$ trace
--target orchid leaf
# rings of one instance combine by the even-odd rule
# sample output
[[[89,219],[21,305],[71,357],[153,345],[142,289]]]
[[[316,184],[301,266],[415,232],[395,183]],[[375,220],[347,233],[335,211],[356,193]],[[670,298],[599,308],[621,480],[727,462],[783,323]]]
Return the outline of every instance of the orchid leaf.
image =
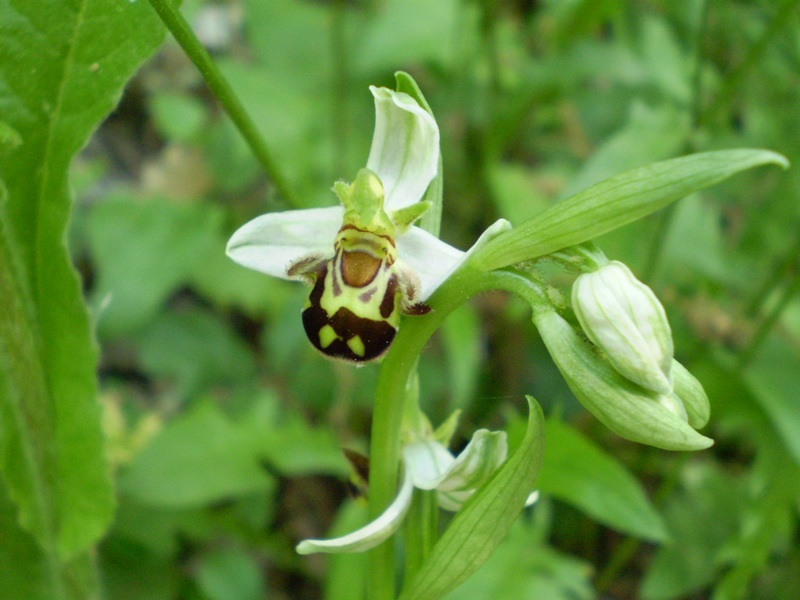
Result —
[[[699,153],[663,161],[628,171],[605,180],[555,204],[541,213],[488,243],[473,256],[473,264],[484,270],[492,270],[539,257],[569,246],[585,242],[643,217],[693,192],[712,186],[744,170],[762,165],[773,164],[788,168],[788,160],[775,152],[759,149],[736,149]]]
[[[441,538],[434,547],[427,561],[402,593],[401,600],[433,600],[456,588],[484,563],[506,535],[522,510],[537,478],[544,449],[543,415],[539,406],[533,398],[527,397],[530,411],[527,432],[521,444],[497,474],[474,494],[455,517]]]
[[[3,34],[0,49],[0,107],[13,151],[0,151],[0,173],[7,197],[0,205],[0,282],[3,298],[0,314],[0,470],[6,492],[17,511],[20,532],[13,535],[0,523],[0,540],[21,540],[26,531],[38,544],[43,571],[38,579],[17,578],[12,590],[0,585],[3,597],[32,598],[44,590],[48,598],[94,597],[75,581],[67,561],[84,551],[106,531],[114,509],[112,488],[104,453],[95,377],[97,356],[79,279],[70,261],[65,238],[71,203],[67,170],[75,154],[117,102],[126,79],[161,42],[164,33],[148,5],[141,2],[110,2],[106,0],[72,0],[61,2],[28,0],[0,3]],[[87,555],[70,560],[91,564]],[[29,555],[37,545],[28,543]]]

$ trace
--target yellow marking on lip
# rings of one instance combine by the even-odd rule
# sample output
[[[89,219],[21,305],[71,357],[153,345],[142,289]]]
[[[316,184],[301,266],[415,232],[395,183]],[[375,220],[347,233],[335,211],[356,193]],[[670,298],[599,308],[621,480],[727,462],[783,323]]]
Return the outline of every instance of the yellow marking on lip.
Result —
[[[329,346],[337,339],[340,339],[336,332],[331,325],[324,325],[320,330],[318,335],[319,335],[320,346],[323,348],[327,348]]]
[[[356,356],[364,357],[365,353],[365,347],[362,340],[360,336],[357,335],[347,341],[348,346]]]

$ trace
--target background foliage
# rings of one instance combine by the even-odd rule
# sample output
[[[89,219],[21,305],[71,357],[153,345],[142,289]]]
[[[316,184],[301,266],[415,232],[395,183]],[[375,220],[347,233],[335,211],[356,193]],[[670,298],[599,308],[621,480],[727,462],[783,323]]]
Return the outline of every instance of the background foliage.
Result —
[[[341,446],[365,452],[376,367],[353,369],[323,360],[307,344],[298,316],[306,289],[243,270],[224,257],[224,243],[235,228],[259,213],[287,208],[184,54],[162,30],[147,2],[0,0],[0,177],[5,198],[0,211],[0,491],[0,557],[2,598],[84,598],[102,591],[107,598],[352,598],[362,557],[299,557],[292,548],[302,538],[351,529],[365,514],[350,485]],[[771,148],[800,165],[800,27],[796,2],[706,0],[644,1],[383,0],[185,2],[184,12],[255,119],[300,207],[332,205],[332,182],[352,178],[367,156],[374,117],[368,84],[391,85],[393,71],[404,68],[415,76],[440,122],[445,176],[444,239],[464,249],[499,215],[517,224],[560,198],[626,169],[685,153],[742,146]],[[454,314],[427,349],[420,368],[424,408],[436,422],[460,407],[463,437],[479,426],[509,428],[519,441],[524,433],[524,393],[540,399],[548,416],[546,453],[539,484],[542,494],[483,569],[449,598],[749,598],[793,598],[799,585],[798,508],[800,501],[800,245],[800,171],[750,171],[599,240],[609,256],[627,262],[663,299],[675,333],[677,357],[702,380],[711,399],[713,448],[695,455],[673,454],[620,440],[586,415],[562,383],[522,306],[501,294],[485,296]],[[69,250],[91,310],[86,314],[63,241],[72,192]],[[90,140],[88,136],[119,99],[127,77],[160,46],[126,86],[119,105]],[[102,442],[97,394],[112,478],[100,460]]]

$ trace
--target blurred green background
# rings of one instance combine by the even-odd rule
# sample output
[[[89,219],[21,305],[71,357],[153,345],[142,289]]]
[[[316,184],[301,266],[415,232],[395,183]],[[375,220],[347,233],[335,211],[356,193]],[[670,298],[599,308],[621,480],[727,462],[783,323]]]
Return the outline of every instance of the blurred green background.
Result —
[[[292,549],[300,539],[351,529],[364,515],[363,503],[354,497],[341,447],[366,452],[376,365],[356,369],[326,361],[308,345],[298,315],[308,289],[247,271],[224,257],[225,242],[235,228],[262,212],[335,204],[332,182],[352,178],[367,159],[374,117],[368,84],[392,86],[398,68],[414,75],[441,127],[445,182],[442,238],[464,249],[498,216],[518,224],[560,198],[626,169],[691,152],[738,147],[769,147],[800,165],[800,24],[796,1],[622,0],[248,0],[221,2],[187,0],[182,10],[252,115],[298,200],[294,207],[280,197],[183,52],[171,38],[129,85],[120,105],[96,134],[72,169],[77,202],[70,235],[73,256],[82,274],[102,349],[101,396],[119,503],[115,524],[98,551],[102,578],[109,599],[353,598],[361,557],[299,557]],[[479,427],[523,429],[523,394],[534,394],[550,417],[540,502],[525,515],[487,565],[450,598],[648,598],[795,598],[800,585],[798,510],[800,503],[800,202],[800,169],[750,171],[598,241],[609,257],[624,261],[661,296],[674,329],[677,357],[701,379],[711,399],[713,449],[693,455],[670,453],[620,440],[578,406],[543,348],[525,306],[502,294],[484,295],[454,314],[426,349],[420,370],[424,408],[435,423],[461,408],[460,443]]]

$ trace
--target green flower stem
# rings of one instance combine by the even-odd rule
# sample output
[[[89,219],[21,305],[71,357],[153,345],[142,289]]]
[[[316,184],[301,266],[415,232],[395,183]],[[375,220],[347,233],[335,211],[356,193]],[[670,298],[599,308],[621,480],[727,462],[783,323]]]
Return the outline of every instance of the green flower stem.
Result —
[[[211,57],[196,37],[185,19],[170,0],[150,0],[151,4],[163,22],[201,73],[210,88],[247,142],[282,198],[291,206],[298,207],[300,204],[284,178],[273,157],[251,118],[227,81]]]
[[[426,562],[438,538],[438,513],[437,492],[433,490],[425,491],[416,489],[410,511],[406,519],[405,530],[405,569],[404,580],[405,584],[411,581],[415,575]]]
[[[476,294],[491,290],[505,290],[518,295],[533,305],[550,305],[539,287],[523,275],[510,270],[481,272],[468,264],[444,283],[430,299],[431,312],[426,316],[405,319],[381,366],[377,386],[371,435],[369,497],[369,518],[376,519],[395,498],[399,473],[401,442],[401,428],[407,384],[425,344],[447,316],[455,309]],[[370,600],[394,600],[395,562],[393,539],[374,548],[370,553],[369,582],[368,591]]]

